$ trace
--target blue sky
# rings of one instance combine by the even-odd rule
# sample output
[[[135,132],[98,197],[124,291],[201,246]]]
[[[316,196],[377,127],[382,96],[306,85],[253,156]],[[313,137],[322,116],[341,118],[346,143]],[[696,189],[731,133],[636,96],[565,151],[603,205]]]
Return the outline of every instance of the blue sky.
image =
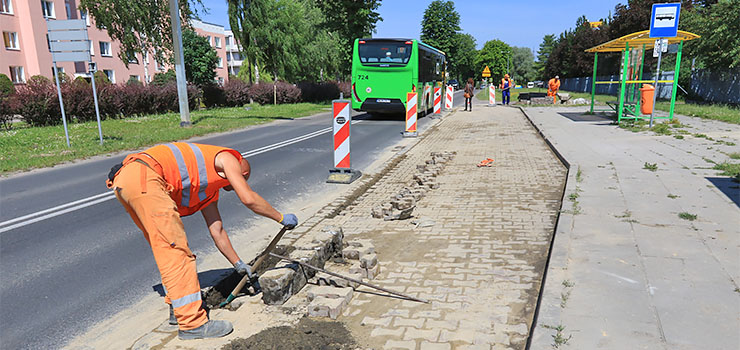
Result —
[[[545,34],[558,34],[567,29],[574,27],[576,19],[582,15],[593,21],[606,17],[620,1],[606,0],[571,0],[565,1],[523,0],[457,0],[454,5],[460,15],[462,31],[474,35],[479,49],[487,40],[500,39],[510,45],[528,47],[536,50]],[[423,13],[431,0],[384,0],[378,11],[383,19],[378,25],[374,37],[401,37],[418,38],[420,34],[420,25]],[[210,14],[201,14],[202,19],[207,22],[223,25],[228,28],[228,20],[226,12],[226,0],[204,0],[204,5],[210,9]],[[565,6],[556,6],[559,2]]]

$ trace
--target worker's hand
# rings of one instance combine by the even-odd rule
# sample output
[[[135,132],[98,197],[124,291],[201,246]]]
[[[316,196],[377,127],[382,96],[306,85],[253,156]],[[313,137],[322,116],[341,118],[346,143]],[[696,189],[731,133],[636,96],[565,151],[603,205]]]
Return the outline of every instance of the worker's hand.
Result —
[[[234,264],[234,269],[241,275],[248,275],[251,279],[252,275],[252,268],[249,264],[244,263],[241,259]]]
[[[282,220],[279,222],[283,225],[288,229],[290,230],[296,227],[294,226],[297,226],[298,222],[298,221],[297,217],[293,214],[284,214]]]

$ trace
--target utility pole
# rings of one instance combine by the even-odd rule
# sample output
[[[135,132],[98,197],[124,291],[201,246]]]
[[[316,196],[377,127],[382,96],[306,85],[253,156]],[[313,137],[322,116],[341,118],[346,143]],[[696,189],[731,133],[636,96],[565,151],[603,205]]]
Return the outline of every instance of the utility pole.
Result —
[[[179,105],[181,118],[180,127],[191,127],[190,115],[187,92],[186,79],[184,65],[184,61],[181,26],[180,19],[178,0],[169,0],[170,13],[172,26],[175,63],[175,67]]]

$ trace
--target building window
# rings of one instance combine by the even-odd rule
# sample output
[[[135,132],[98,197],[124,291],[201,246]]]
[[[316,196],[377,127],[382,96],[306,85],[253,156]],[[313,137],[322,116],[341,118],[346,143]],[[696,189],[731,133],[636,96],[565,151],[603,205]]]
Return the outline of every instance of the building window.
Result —
[[[17,84],[21,84],[26,82],[24,74],[24,70],[22,66],[10,66],[10,77],[12,82]]]
[[[43,0],[41,2],[43,16],[46,18],[55,18],[54,4],[53,1]]]
[[[113,70],[104,69],[103,72],[107,77],[111,83],[115,83],[115,74]]]
[[[89,40],[89,47],[90,55],[95,55],[95,52],[93,42],[92,40]]]
[[[226,36],[225,39],[225,46],[228,47],[230,46],[231,37],[230,36]]]
[[[111,46],[110,42],[99,41],[100,52],[101,56],[112,57]]]
[[[139,75],[130,75],[129,80],[130,81],[140,81],[140,79]]]
[[[218,57],[218,68],[223,68],[223,61],[222,57]]]
[[[221,38],[219,37],[214,37],[215,47],[217,48],[221,48]]]
[[[20,49],[18,41],[18,36],[16,32],[3,32],[3,38],[5,46],[6,49],[11,50],[18,50]]]
[[[13,12],[12,8],[12,4],[11,0],[0,0],[0,13],[8,14],[12,14]]]
[[[80,10],[80,19],[81,19],[85,20],[86,25],[89,26],[90,26],[90,21],[89,16],[88,16],[86,11]]]
[[[130,52],[127,54],[128,58],[128,63],[138,64],[139,62],[135,52]]]
[[[60,78],[60,80],[64,78],[61,78],[65,76],[64,68],[62,67],[57,67],[56,71]],[[51,68],[52,73],[52,77],[54,77],[55,71],[54,67]]]
[[[212,45],[211,36],[206,36],[207,42],[208,40],[209,45]]]

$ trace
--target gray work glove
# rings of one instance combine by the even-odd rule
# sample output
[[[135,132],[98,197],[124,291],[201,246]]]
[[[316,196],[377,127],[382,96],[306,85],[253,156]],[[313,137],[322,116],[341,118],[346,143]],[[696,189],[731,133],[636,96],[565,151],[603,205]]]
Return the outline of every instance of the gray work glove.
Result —
[[[240,259],[240,260],[235,263],[234,265],[234,269],[241,275],[248,275],[251,279],[253,276],[252,271],[252,267],[249,265],[245,263]]]
[[[297,217],[293,214],[283,214],[283,219],[279,222],[283,225],[288,229],[291,230],[297,226],[298,225],[298,221]]]

